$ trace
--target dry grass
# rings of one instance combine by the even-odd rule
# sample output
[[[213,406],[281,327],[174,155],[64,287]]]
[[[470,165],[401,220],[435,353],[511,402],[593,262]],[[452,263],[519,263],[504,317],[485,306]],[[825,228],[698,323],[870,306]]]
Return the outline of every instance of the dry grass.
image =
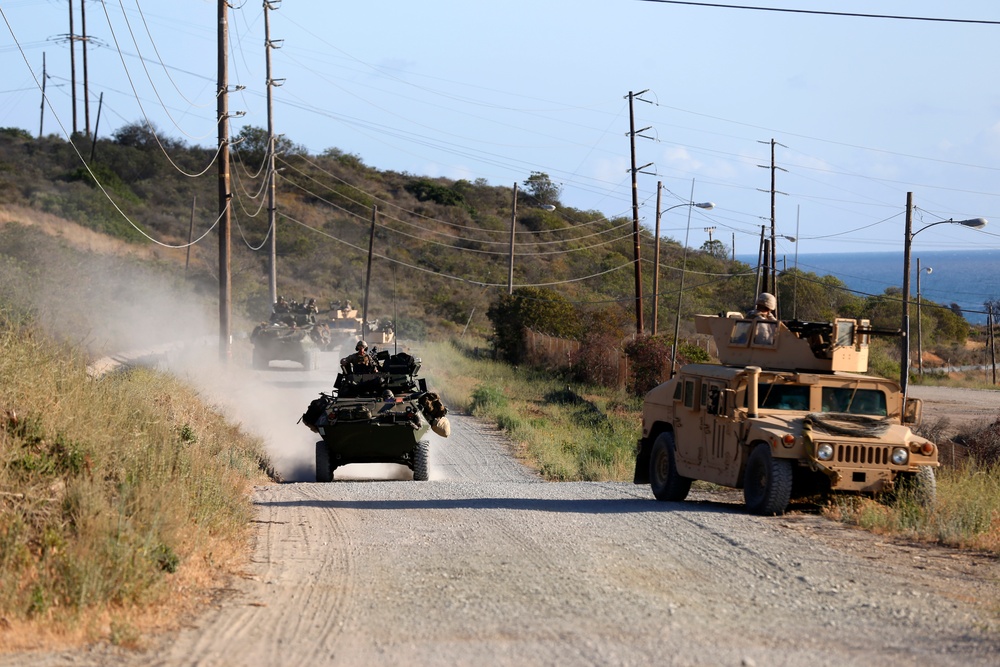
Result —
[[[497,423],[515,442],[524,461],[547,479],[557,481],[586,480],[592,481],[631,480],[634,470],[635,444],[640,434],[639,410],[642,403],[611,390],[571,385],[556,374],[512,367],[507,364],[475,356],[474,347],[464,344],[443,343],[429,345],[422,349],[423,356],[431,361],[425,365],[431,375],[431,385],[440,390],[447,404]]]
[[[262,444],[207,408],[194,390],[163,374],[141,369],[97,379],[88,378],[83,356],[28,329],[0,323],[0,639],[0,646],[10,650],[102,639],[125,646],[134,645],[148,628],[168,626],[244,561],[253,510],[247,498],[252,484],[267,482]]]

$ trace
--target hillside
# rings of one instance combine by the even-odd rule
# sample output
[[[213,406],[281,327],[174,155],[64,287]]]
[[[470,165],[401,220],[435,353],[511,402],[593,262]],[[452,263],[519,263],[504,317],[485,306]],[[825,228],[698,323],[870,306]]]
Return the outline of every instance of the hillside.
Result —
[[[334,148],[315,156],[283,137],[277,144],[275,205],[278,293],[293,299],[315,297],[320,304],[345,298],[359,304],[364,296],[369,241],[374,254],[369,301],[369,317],[395,319],[399,336],[415,339],[463,334],[487,337],[494,331],[486,312],[507,292],[512,216],[516,217],[513,268],[514,288],[533,287],[542,302],[548,293],[569,303],[584,330],[620,339],[636,331],[632,220],[562,206],[558,188],[545,174],[531,173],[519,185],[514,216],[514,189],[476,181],[435,178],[379,170]],[[68,299],[105,318],[134,319],[127,309],[169,313],[169,324],[211,332],[218,317],[218,174],[214,152],[149,134],[143,127],[125,125],[110,138],[75,146],[54,136],[35,139],[20,129],[0,129],[0,213],[9,241],[0,250],[9,259],[2,269],[33,296],[50,293],[63,308]],[[241,332],[268,314],[268,218],[266,136],[251,127],[236,138],[231,160],[232,202],[231,280],[234,315]],[[676,240],[665,236],[660,242],[658,330],[672,337],[684,266],[680,324],[682,337],[691,336],[691,314],[744,309],[752,300],[756,282],[750,266],[729,260],[729,250],[719,242],[686,252]],[[876,326],[898,326],[898,300],[890,294],[862,299],[846,291],[839,279],[802,272],[796,282],[798,314],[802,319],[828,319],[838,315],[870,318]],[[39,273],[44,258],[11,223],[24,223],[76,247],[108,251],[113,270],[86,266],[47,250],[55,265]],[[923,327],[925,344],[963,344],[970,328],[950,312],[926,308]],[[641,234],[645,331],[652,330],[654,240],[645,225]],[[138,289],[127,267],[142,265],[162,274],[151,294]],[[76,338],[85,339],[90,327],[55,315]],[[779,303],[791,286],[790,271],[779,277]],[[199,312],[177,317],[171,301]],[[4,298],[30,304],[16,289]],[[163,289],[173,293],[166,304],[157,302]],[[88,236],[58,219],[100,234]],[[165,332],[157,324],[143,339]]]

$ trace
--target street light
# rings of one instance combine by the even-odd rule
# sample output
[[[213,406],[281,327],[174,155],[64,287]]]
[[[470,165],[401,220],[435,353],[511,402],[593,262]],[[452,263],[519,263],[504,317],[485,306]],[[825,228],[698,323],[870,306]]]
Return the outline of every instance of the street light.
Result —
[[[918,363],[919,375],[923,377],[922,344],[922,330],[921,307],[921,274],[924,272],[931,274],[933,269],[930,267],[925,267],[921,268],[920,258],[917,258],[917,275],[916,284],[918,332]]]
[[[518,190],[517,183],[513,184],[513,196],[509,252],[508,283],[508,293],[510,296],[513,292],[514,251],[515,245],[515,229],[517,214],[517,206]],[[555,211],[556,206],[548,204],[539,204],[538,207],[546,211]]]
[[[933,226],[944,224],[954,224],[976,229],[980,229],[986,226],[988,222],[985,218],[977,218],[965,220],[943,220],[926,225],[916,231],[912,231],[912,192],[907,193],[904,245],[904,266],[902,304],[902,329],[900,382],[905,406],[910,361],[909,342],[909,310],[910,292],[909,288],[910,270],[910,256],[913,237],[917,234]]]
[[[691,215],[691,209],[695,207],[707,210],[713,209],[715,205],[711,202],[694,203],[693,201],[683,203],[673,206],[667,209],[668,210],[682,206],[688,206],[688,211],[687,226],[686,230],[682,265],[678,295],[677,307],[675,317],[675,328],[671,354],[671,379],[674,375],[676,366],[676,357],[678,345],[681,303],[686,269],[686,262],[689,238]],[[657,274],[658,272],[658,257],[657,259]],[[692,182],[692,196],[694,186]]]

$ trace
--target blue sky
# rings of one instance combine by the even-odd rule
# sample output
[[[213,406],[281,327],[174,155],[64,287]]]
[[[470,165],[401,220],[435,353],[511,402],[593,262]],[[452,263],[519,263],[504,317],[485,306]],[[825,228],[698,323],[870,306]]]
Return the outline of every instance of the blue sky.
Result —
[[[509,0],[503,3],[394,0],[359,2],[284,0],[270,14],[271,38],[282,42],[273,52],[275,130],[315,154],[335,147],[378,169],[512,185],[542,171],[562,187],[562,203],[612,216],[631,216],[628,93],[645,91],[634,104],[637,166],[650,164],[638,178],[640,216],[652,228],[658,180],[663,182],[663,208],[690,200],[715,202],[714,211],[693,211],[689,244],[700,247],[714,226],[714,237],[742,254],[756,253],[761,226],[770,223],[770,141],[776,141],[776,234],[799,237],[799,253],[902,250],[906,192],[914,192],[914,229],[941,220],[986,217],[992,222],[983,232],[941,224],[914,237],[914,251],[1000,247],[1000,91],[993,71],[1000,58],[1000,4],[993,0],[744,0],[734,5],[989,21],[998,25],[783,13],[629,0]],[[165,136],[194,145],[215,145],[217,1],[211,0],[87,2],[88,58],[91,128],[95,126],[98,96],[103,93],[99,135],[148,117]],[[3,0],[0,51],[0,126],[39,131],[41,94],[36,85],[46,55],[50,104],[44,115],[45,134],[72,130],[67,0]],[[229,110],[247,112],[232,124],[267,127],[263,5],[247,1],[230,10],[230,82],[247,88],[230,96]],[[664,215],[663,235],[685,239],[686,206]],[[77,50],[77,127],[84,129],[82,52]],[[792,255],[796,244],[779,238],[777,252]],[[78,35],[80,0],[74,0]]]

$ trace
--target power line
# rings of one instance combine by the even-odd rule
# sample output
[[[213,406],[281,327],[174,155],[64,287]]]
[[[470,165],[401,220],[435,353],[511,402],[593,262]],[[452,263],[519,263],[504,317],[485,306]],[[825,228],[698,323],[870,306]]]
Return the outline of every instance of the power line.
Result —
[[[772,12],[834,16],[858,18],[872,18],[898,20],[956,23],[990,25],[1000,25],[1000,21],[996,21],[973,19],[960,19],[933,17],[924,17],[901,15],[872,14],[851,12],[841,12],[753,6],[737,5],[715,3],[695,2],[679,0],[641,0],[647,2],[657,2],[655,3],[730,9],[750,10]]]

